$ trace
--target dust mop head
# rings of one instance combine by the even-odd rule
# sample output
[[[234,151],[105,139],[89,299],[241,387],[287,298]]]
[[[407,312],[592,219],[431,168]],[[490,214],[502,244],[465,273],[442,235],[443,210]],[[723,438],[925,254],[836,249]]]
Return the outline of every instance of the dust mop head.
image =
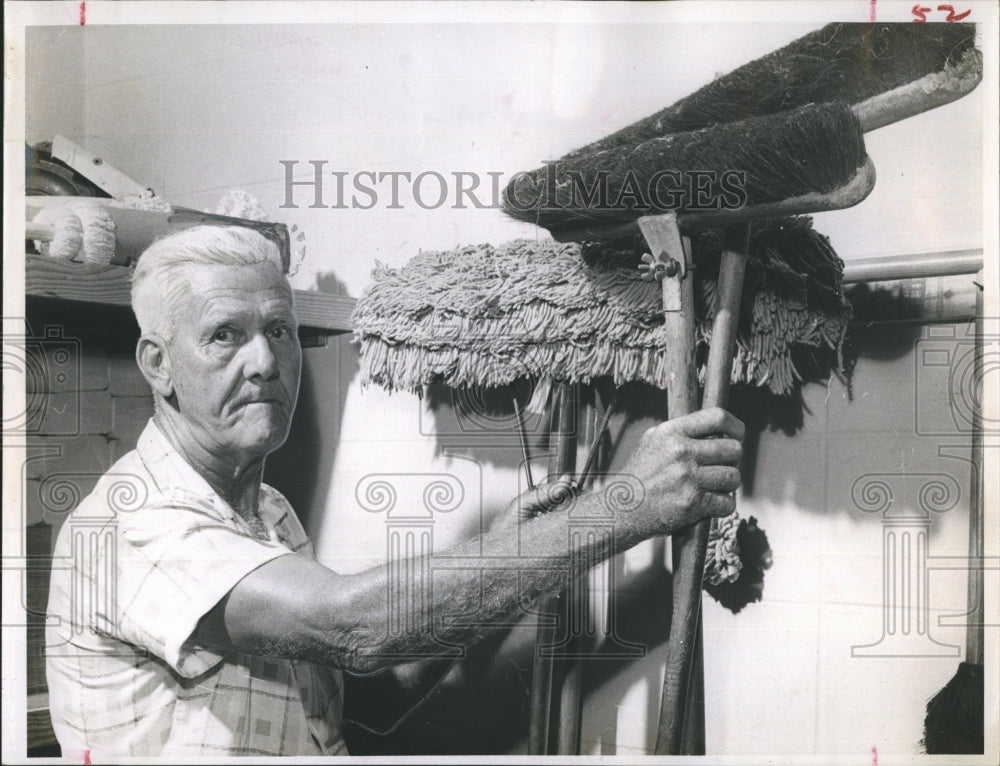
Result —
[[[637,267],[642,249],[617,249],[604,245],[557,244],[551,241],[518,240],[498,247],[483,245],[450,251],[421,253],[401,269],[375,268],[374,283],[357,302],[353,320],[356,340],[361,344],[361,383],[420,393],[424,385],[500,387],[523,378],[587,383],[605,377],[617,385],[637,381],[664,388],[669,375],[659,282],[644,281]],[[812,351],[828,370],[836,365],[836,352],[851,312],[840,288],[842,264],[824,237],[813,230],[807,217],[760,224],[751,237],[746,294],[752,305],[741,320],[733,382],[766,387],[778,394],[791,393],[798,378],[795,354]],[[718,244],[708,234],[695,242],[702,263],[695,273],[699,301],[697,322],[702,357],[710,337],[715,279],[711,257]]]
[[[975,25],[970,23],[928,24],[898,23],[832,23],[714,80],[673,105],[571,153],[566,158],[626,146],[635,146],[654,137],[694,130],[794,108],[817,101],[829,101],[856,104],[934,74],[942,75],[940,82],[927,81],[929,87],[951,88],[960,94],[976,84],[957,82],[970,77],[981,78],[982,64],[980,52],[975,49]]]
[[[51,226],[52,232],[50,241],[36,241],[35,246],[39,253],[54,258],[100,264],[110,264],[115,254],[115,224],[108,212],[97,202],[77,201],[66,205],[43,207],[34,218],[32,222]]]
[[[32,222],[52,227],[53,233],[50,241],[34,241],[36,250],[42,255],[62,260],[73,260],[81,250],[83,242],[83,225],[80,219],[73,210],[66,206],[43,207],[35,216]]]
[[[512,217],[537,224],[555,232],[584,225],[624,223],[645,215],[672,210],[683,213],[763,205],[812,194],[827,194],[847,185],[867,162],[861,126],[853,112],[842,104],[815,104],[793,110],[699,130],[656,137],[633,146],[619,147],[573,156],[531,172],[515,175],[504,192],[503,210]]]
[[[89,263],[110,264],[115,255],[116,231],[115,223],[107,211],[97,203],[87,202],[76,202],[68,206],[78,217],[82,226],[82,245],[76,259]]]

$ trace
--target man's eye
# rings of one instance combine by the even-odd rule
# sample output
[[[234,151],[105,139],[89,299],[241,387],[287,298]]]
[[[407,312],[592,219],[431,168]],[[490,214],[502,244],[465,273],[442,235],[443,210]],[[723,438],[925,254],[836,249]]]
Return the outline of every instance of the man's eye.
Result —
[[[283,326],[275,326],[270,329],[269,333],[272,338],[278,340],[284,340],[290,338],[292,334],[290,328]]]
[[[224,343],[230,343],[235,339],[235,335],[234,331],[228,328],[220,328],[214,332],[212,338],[213,342]]]

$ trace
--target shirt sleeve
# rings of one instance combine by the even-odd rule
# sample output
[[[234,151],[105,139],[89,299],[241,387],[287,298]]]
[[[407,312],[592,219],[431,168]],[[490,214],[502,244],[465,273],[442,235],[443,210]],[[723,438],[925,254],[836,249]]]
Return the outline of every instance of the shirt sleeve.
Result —
[[[181,676],[192,677],[202,674],[223,659],[223,653],[194,644],[193,635],[198,623],[243,577],[267,562],[293,552],[276,542],[262,541],[243,533],[219,519],[217,513],[195,501],[184,502],[170,501],[120,515],[116,568],[118,616],[114,623],[117,638],[145,649],[163,660]]]

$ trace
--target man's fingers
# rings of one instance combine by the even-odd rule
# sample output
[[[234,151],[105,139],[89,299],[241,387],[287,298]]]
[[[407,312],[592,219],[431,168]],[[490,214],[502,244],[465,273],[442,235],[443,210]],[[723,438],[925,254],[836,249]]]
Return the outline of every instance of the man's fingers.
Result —
[[[736,508],[736,500],[734,496],[730,494],[726,494],[710,492],[705,492],[702,497],[702,507],[708,516],[717,517],[724,517],[730,515]]]
[[[702,466],[697,469],[696,478],[699,487],[703,490],[715,493],[732,493],[739,487],[741,479],[739,470],[733,467],[717,465]]]
[[[737,465],[742,458],[742,446],[740,442],[731,438],[721,438],[719,439],[694,439],[689,442],[688,447],[689,453],[696,463],[703,466],[714,465]]]
[[[697,411],[671,421],[681,432],[690,437],[699,438],[716,435],[728,436],[739,441],[743,440],[745,433],[745,426],[741,421],[724,409],[716,407]]]

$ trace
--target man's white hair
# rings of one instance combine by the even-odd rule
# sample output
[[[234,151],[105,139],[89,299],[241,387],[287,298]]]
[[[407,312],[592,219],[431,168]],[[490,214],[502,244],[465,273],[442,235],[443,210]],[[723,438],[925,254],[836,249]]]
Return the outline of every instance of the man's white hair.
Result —
[[[234,226],[226,227],[205,225],[188,228],[155,241],[139,258],[131,279],[131,296],[132,308],[142,334],[156,334],[165,341],[171,341],[177,327],[179,307],[189,288],[189,281],[185,272],[190,266],[206,265],[249,266],[269,262],[281,273],[281,256],[277,245],[252,229]]]

